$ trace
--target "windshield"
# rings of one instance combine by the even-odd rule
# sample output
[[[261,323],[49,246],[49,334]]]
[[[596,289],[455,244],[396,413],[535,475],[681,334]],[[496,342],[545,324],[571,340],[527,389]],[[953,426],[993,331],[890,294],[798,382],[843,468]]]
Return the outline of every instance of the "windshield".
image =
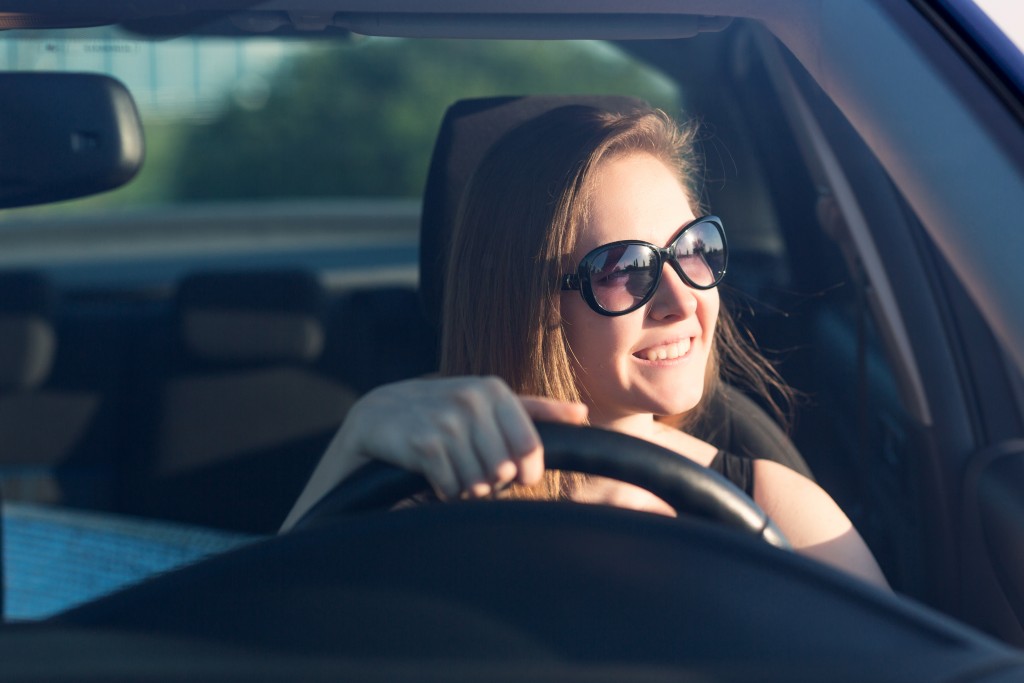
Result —
[[[167,282],[195,259],[214,259],[229,250],[268,265],[286,265],[352,241],[389,239],[414,254],[420,202],[434,140],[446,106],[461,98],[532,93],[615,93],[637,96],[671,112],[679,112],[682,98],[675,83],[624,51],[601,41],[517,41],[419,40],[353,37],[336,40],[305,40],[276,36],[189,36],[155,41],[113,28],[3,32],[0,36],[0,70],[93,72],[110,75],[125,84],[137,103],[146,137],[143,169],[125,187],[82,199],[0,212],[0,265],[45,267],[64,282],[100,282],[111,276],[110,263],[133,270],[132,278]]]
[[[6,33],[0,40],[0,69],[98,72],[113,76],[129,87],[143,118],[147,156],[142,173],[124,189],[91,198],[27,210],[48,213],[186,203],[323,198],[418,198],[423,190],[430,151],[445,107],[458,98],[545,92],[617,92],[638,96],[671,111],[679,109],[679,95],[669,81],[620,50],[602,42],[422,41],[359,37],[336,41],[304,41],[265,37],[185,37],[172,40],[146,40],[113,28],[90,30]],[[26,212],[4,212],[7,219]]]

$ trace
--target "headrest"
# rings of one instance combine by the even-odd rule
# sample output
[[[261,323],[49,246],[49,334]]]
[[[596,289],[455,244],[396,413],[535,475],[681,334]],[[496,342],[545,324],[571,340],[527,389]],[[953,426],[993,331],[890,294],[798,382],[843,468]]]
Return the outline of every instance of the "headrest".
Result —
[[[332,341],[325,353],[324,363],[344,379],[345,383],[361,395],[381,384],[424,375],[436,370],[436,343],[432,328],[425,322],[416,291],[410,286],[375,286],[371,288],[351,290],[340,302],[331,318],[328,336]]]
[[[56,293],[49,280],[40,273],[15,271],[0,274],[0,390],[23,390],[37,387],[45,381],[51,371],[56,351],[56,335],[53,328],[52,320],[56,299]]]
[[[420,297],[426,316],[436,329],[440,329],[445,267],[451,234],[461,196],[470,178],[490,147],[507,132],[522,123],[558,107],[573,105],[583,105],[614,112],[627,112],[646,105],[643,101],[631,97],[608,95],[549,95],[471,99],[458,101],[447,110],[436,141],[424,193],[421,220],[420,247]]]
[[[180,283],[177,292],[179,334],[187,349],[194,355],[204,360],[218,362],[311,362],[320,357],[324,343],[323,317],[327,302],[326,293],[318,279],[310,273],[297,270],[198,273],[187,276]]]

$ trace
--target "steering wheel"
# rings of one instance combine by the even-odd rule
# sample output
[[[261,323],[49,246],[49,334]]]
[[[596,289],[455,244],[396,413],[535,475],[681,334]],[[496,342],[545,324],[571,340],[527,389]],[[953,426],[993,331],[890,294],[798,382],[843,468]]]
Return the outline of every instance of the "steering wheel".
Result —
[[[612,478],[644,488],[669,504],[681,516],[687,515],[714,522],[764,541],[775,547],[789,549],[790,545],[781,531],[751,498],[721,475],[661,446],[625,434],[596,428],[554,423],[537,422],[536,426],[544,446],[546,467]],[[410,497],[431,490],[424,477],[375,460],[364,466],[338,484],[299,520],[295,528],[311,528],[363,511],[387,509]]]
[[[809,559],[709,527],[613,507],[518,501],[421,506],[392,513],[350,515],[357,509],[382,508],[428,486],[422,478],[376,464],[340,485],[304,521],[307,529],[262,540],[151,579],[60,614],[41,626],[63,630],[39,643],[39,649],[69,642],[70,654],[117,651],[106,677],[121,681],[152,675],[140,662],[160,662],[170,681],[198,671],[213,679],[286,677],[389,680],[657,680],[700,677],[715,680],[779,679],[792,680],[871,680],[878,677],[878,657],[897,653],[911,680],[974,680],[990,671],[1005,681],[1024,668],[1023,658],[941,617]],[[646,486],[682,512],[693,511],[776,544],[783,538],[738,488],[673,452],[619,434],[557,425],[540,425],[549,464],[616,477]],[[133,648],[142,654],[127,663],[116,657]]]

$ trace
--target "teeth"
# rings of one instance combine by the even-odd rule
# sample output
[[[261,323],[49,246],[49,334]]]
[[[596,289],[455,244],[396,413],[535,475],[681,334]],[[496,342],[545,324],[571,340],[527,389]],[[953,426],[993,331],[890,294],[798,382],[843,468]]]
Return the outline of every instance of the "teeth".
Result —
[[[647,349],[644,353],[647,360],[652,361],[675,359],[685,355],[690,349],[691,344],[689,339],[685,339],[678,342],[663,345],[656,348]]]

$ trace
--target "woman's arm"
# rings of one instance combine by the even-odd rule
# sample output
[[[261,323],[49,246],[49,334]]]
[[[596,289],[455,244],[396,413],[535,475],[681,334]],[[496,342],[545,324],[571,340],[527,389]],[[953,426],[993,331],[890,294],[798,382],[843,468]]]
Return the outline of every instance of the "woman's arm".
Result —
[[[889,589],[889,585],[869,549],[846,515],[826,492],[812,481],[776,462],[767,460],[754,460],[754,499],[775,522],[787,537],[796,551],[847,572],[878,586]]]
[[[425,476],[441,499],[460,495],[487,496],[493,489],[515,481],[528,485],[538,482],[543,474],[543,450],[532,419],[580,423],[586,420],[586,406],[535,397],[517,397],[502,380],[491,377],[463,377],[411,380],[383,386],[366,394],[353,406],[280,529],[287,532],[317,502],[337,484],[370,459],[378,459]]]

